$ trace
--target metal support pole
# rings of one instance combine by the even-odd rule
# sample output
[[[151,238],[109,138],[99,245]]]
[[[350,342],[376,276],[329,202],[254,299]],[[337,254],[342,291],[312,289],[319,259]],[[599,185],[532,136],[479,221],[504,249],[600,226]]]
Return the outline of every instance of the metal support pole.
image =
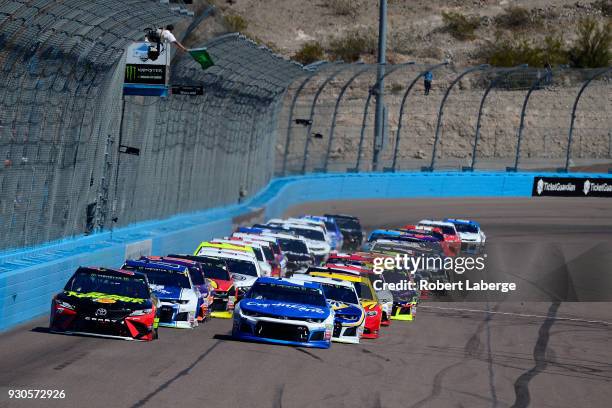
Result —
[[[584,91],[591,82],[595,79],[611,71],[612,71],[612,67],[609,67],[598,72],[585,81],[578,93],[573,106],[571,116],[567,147],[566,156],[566,160],[564,170],[566,172],[568,172],[571,153],[571,148],[573,137],[573,131],[575,122],[576,114],[577,107],[580,99]]]
[[[311,79],[320,72],[316,71],[309,74],[302,82],[299,86],[295,93],[293,97],[288,119],[288,126],[287,135],[285,143],[285,149],[283,157],[282,171],[282,175],[286,175],[287,161],[288,156],[290,148],[292,129],[292,124],[294,111],[296,103],[302,91]]]
[[[353,75],[345,84],[340,91],[335,104],[329,136],[328,146],[326,154],[324,166],[323,168],[324,172],[328,172],[328,165],[332,147],[335,132],[337,116],[340,104],[343,97],[348,88],[359,76],[371,68],[366,66]]]
[[[473,172],[476,161],[477,149],[478,142],[480,137],[481,121],[485,103],[487,97],[494,86],[498,84],[500,79],[504,78],[511,73],[528,67],[527,63],[513,68],[501,70],[490,82],[484,93],[480,103],[478,115],[477,120],[475,136],[471,162],[470,169]]]
[[[474,67],[472,67],[462,72],[450,85],[447,89],[444,95],[440,105],[438,115],[433,148],[432,153],[432,157],[431,161],[430,166],[427,170],[432,171],[434,170],[436,154],[437,146],[439,139],[442,121],[443,113],[444,106],[452,88],[465,76],[470,73],[475,71],[487,69],[489,67],[488,63]]]
[[[529,99],[534,90],[538,88],[542,82],[546,80],[550,80],[549,75],[543,75],[538,78],[534,82],[530,88],[524,100],[521,112],[519,129],[518,134],[517,147],[515,157],[515,162],[513,167],[507,168],[508,171],[517,171],[519,163],[520,157],[520,151],[523,131],[525,126],[525,121],[526,111],[528,104]]]
[[[409,94],[418,81],[428,72],[433,71],[440,67],[448,65],[448,62],[444,62],[429,67],[429,68],[423,71],[416,77],[413,80],[409,85],[404,94],[401,102],[398,123],[398,127],[396,133],[393,160],[391,169],[394,173],[396,171],[397,163],[397,158],[399,151],[399,145],[401,133],[402,124],[402,120],[404,112],[404,108]]]
[[[348,69],[353,67],[353,65],[345,65],[332,73],[319,87],[312,101],[308,124],[306,132],[306,136],[301,174],[306,174],[307,159],[308,155],[311,136],[311,132],[314,119],[314,115],[317,102],[319,97],[323,91],[326,85],[339,75],[342,72]]]
[[[373,94],[378,84],[375,84],[372,88],[368,94],[364,108],[362,123],[362,127],[360,133],[360,139],[359,143],[357,159],[356,164],[355,171],[359,171],[361,160],[361,153],[363,149],[363,145],[365,138],[365,129],[367,122],[367,118],[369,109],[369,105]],[[394,72],[398,69],[402,67],[408,65],[412,65],[416,63],[411,61],[411,62],[395,65],[389,68],[384,74],[383,79]]]
[[[373,160],[372,166],[375,172],[378,168],[378,157],[383,147],[385,141],[384,128],[384,111],[384,85],[386,58],[386,43],[387,21],[387,0],[380,0],[379,20],[378,62],[377,77],[376,100],[375,129],[374,139]]]
[[[122,105],[120,122],[119,127],[119,132],[117,148],[116,152],[117,156],[117,161],[114,178],[114,195],[111,212],[112,214],[110,228],[111,240],[112,238],[112,234],[114,229],[114,225],[118,219],[117,215],[118,201],[118,185],[120,165],[121,154],[120,149],[122,145],[123,139],[123,133],[125,110],[126,103],[125,99],[125,95],[122,95]]]

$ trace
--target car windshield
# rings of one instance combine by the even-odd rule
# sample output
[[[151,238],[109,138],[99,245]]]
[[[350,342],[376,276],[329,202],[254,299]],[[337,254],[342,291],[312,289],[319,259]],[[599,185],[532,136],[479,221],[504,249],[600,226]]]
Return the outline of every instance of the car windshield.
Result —
[[[189,269],[189,273],[193,284],[196,285],[203,285],[205,282],[204,277],[201,271],[196,267],[190,267]]]
[[[128,275],[124,276],[119,276],[108,274],[101,272],[77,271],[74,276],[70,279],[65,287],[65,290],[83,293],[97,292],[112,295],[116,295],[142,299],[149,298],[150,294],[146,282],[143,278]]]
[[[226,269],[226,265],[225,261],[220,259],[214,258],[197,256],[185,255],[170,255],[170,257],[177,258],[188,259],[196,261],[200,263],[202,267],[206,278],[224,280],[230,280],[229,272]]]
[[[252,288],[248,297],[253,299],[278,301],[296,303],[324,307],[326,306],[326,300],[322,292],[318,289],[299,286],[291,286],[267,283],[255,283]]]
[[[390,269],[392,270],[387,270],[383,271],[383,274],[385,282],[390,283],[401,283],[406,280],[408,276],[404,271],[396,269]]]
[[[335,224],[331,221],[324,221],[325,225],[328,231],[336,232],[336,224]]]
[[[361,225],[360,225],[359,221],[353,219],[343,218],[335,218],[336,222],[338,226],[342,229],[350,229],[357,230],[361,229]]]
[[[478,229],[476,226],[469,224],[456,224],[456,228],[458,232],[468,233],[472,233],[476,234],[478,233]]]
[[[354,290],[349,287],[344,286],[340,285],[326,283],[322,284],[324,293],[327,299],[345,303],[358,304],[359,301]]]
[[[201,271],[198,267],[193,264],[188,264],[191,266],[188,266],[189,274],[194,285],[202,285],[205,283],[203,275]],[[177,265],[181,266],[181,264],[179,264],[170,259],[164,259],[163,262]]]
[[[251,246],[252,249],[255,254],[257,260],[261,262],[262,261],[264,260],[262,254],[262,253],[259,247]],[[246,245],[248,245],[247,243]]]
[[[364,300],[368,300],[370,301],[374,300],[374,296],[370,287],[370,286],[363,282],[354,282],[354,286],[360,299]]]
[[[275,259],[273,251],[268,247],[263,246],[262,249],[266,260],[269,261],[274,261]]]
[[[297,253],[304,254],[308,254],[308,249],[305,243],[299,240],[293,239],[286,239],[282,238],[278,240],[282,251],[287,252]]]
[[[126,266],[121,269],[132,270],[136,270],[146,275],[150,284],[155,285],[184,288],[191,288],[189,277],[185,273],[147,267],[147,268],[142,267],[134,268]]]
[[[289,226],[288,229],[295,232],[297,234],[311,240],[321,241],[325,241],[325,237],[323,233],[323,232],[316,230],[312,230],[304,228],[295,227]]]
[[[455,235],[455,230],[453,227],[449,226],[438,225],[428,224],[419,224],[423,226],[424,226],[440,228],[441,229],[443,234],[450,235]]]
[[[227,264],[230,273],[234,273],[249,276],[258,277],[257,269],[253,263],[249,261],[236,259],[226,259]]]

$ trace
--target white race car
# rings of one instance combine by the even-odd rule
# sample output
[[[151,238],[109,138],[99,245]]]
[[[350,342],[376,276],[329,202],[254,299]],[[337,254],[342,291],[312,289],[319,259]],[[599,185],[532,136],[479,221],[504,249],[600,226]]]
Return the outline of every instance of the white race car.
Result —
[[[359,301],[358,295],[353,284],[349,282],[336,279],[312,276],[308,275],[296,275],[293,279],[319,283],[322,287],[328,303],[335,312],[334,328],[333,330],[332,341],[344,343],[359,343],[364,329],[366,315],[364,310]]]
[[[482,251],[486,243],[486,236],[480,227],[479,223],[471,220],[459,219],[445,219],[444,221],[454,224],[461,239],[461,250],[468,253],[477,253]]]

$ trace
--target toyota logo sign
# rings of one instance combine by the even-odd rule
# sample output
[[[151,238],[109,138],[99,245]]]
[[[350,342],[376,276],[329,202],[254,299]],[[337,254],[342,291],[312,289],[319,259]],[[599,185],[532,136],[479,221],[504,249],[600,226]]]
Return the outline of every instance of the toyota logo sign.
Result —
[[[100,308],[96,310],[95,315],[98,316],[106,316],[107,314],[107,310],[103,308]]]

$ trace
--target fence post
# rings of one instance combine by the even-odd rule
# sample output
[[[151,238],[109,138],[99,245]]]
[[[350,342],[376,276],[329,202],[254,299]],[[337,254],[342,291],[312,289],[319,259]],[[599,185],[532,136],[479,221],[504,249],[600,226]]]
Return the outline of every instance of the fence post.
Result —
[[[575,122],[576,114],[577,107],[580,99],[584,91],[591,82],[598,77],[602,76],[608,72],[612,71],[612,67],[608,67],[598,72],[585,81],[580,89],[574,102],[571,114],[570,125],[568,139],[564,172],[568,172],[571,153],[571,146],[573,138],[573,131]]]
[[[319,97],[327,84],[330,82],[342,72],[348,69],[353,67],[354,65],[348,64],[338,69],[328,76],[324,82],[320,86],[317,90],[312,102],[311,107],[308,124],[306,132],[306,136],[303,161],[302,166],[301,173],[304,174],[306,173],[307,159],[310,141],[311,132],[314,119],[314,114],[317,102]]]
[[[527,68],[529,66],[527,64],[523,64],[513,68],[503,70],[491,80],[489,84],[484,93],[480,103],[478,115],[477,120],[475,136],[470,170],[473,171],[475,166],[476,161],[477,149],[477,145],[480,137],[481,121],[485,102],[488,95],[494,86],[498,83],[501,78],[521,69]]]
[[[524,121],[526,115],[526,111],[528,104],[529,99],[534,90],[536,90],[544,80],[549,80],[551,79],[549,75],[545,74],[536,79],[528,91],[527,95],[525,97],[521,111],[520,122],[518,133],[517,147],[515,157],[515,162],[513,167],[509,167],[505,170],[516,172],[518,168],[520,157],[520,149],[522,140],[522,136],[525,124]]]
[[[422,170],[432,171],[434,170],[437,147],[438,142],[441,128],[443,113],[444,106],[452,88],[465,76],[470,73],[479,70],[483,70],[489,67],[488,63],[474,67],[472,67],[464,71],[450,84],[445,93],[441,102],[439,109],[436,128],[435,133],[434,145],[433,145],[431,162],[429,168],[425,168]]]
[[[328,170],[329,157],[331,153],[331,150],[335,132],[336,123],[337,115],[340,103],[344,95],[348,88],[354,81],[358,77],[365,72],[370,69],[370,66],[366,66],[353,75],[345,84],[342,88],[336,100],[330,130],[328,145],[323,169],[326,173]]]
[[[289,115],[288,120],[288,124],[287,135],[285,143],[285,149],[283,157],[282,172],[281,170],[283,176],[286,175],[287,161],[288,156],[290,148],[292,129],[292,125],[294,110],[297,101],[299,97],[301,92],[311,79],[318,74],[318,70],[313,72],[308,74],[308,75],[302,82],[299,86],[294,95],[291,103]]]
[[[358,172],[360,167],[361,159],[361,154],[365,137],[365,129],[367,122],[367,116],[371,99],[374,92],[373,90],[378,86],[375,84],[369,91],[364,108],[364,112],[362,122],[362,127],[360,133],[360,138],[356,163],[356,167],[353,169],[348,169]],[[404,66],[410,65],[414,65],[416,63],[413,61],[407,63],[399,64],[393,66],[386,71],[382,78],[383,79],[394,72],[398,69]]]
[[[416,77],[413,80],[409,85],[404,94],[401,102],[398,123],[398,127],[396,133],[396,137],[394,147],[394,152],[391,170],[394,172],[396,171],[397,162],[397,158],[399,150],[399,145],[401,133],[402,124],[402,120],[404,112],[405,103],[410,92],[417,82],[421,78],[428,72],[434,71],[440,67],[448,65],[447,61],[434,65],[423,71]]]

